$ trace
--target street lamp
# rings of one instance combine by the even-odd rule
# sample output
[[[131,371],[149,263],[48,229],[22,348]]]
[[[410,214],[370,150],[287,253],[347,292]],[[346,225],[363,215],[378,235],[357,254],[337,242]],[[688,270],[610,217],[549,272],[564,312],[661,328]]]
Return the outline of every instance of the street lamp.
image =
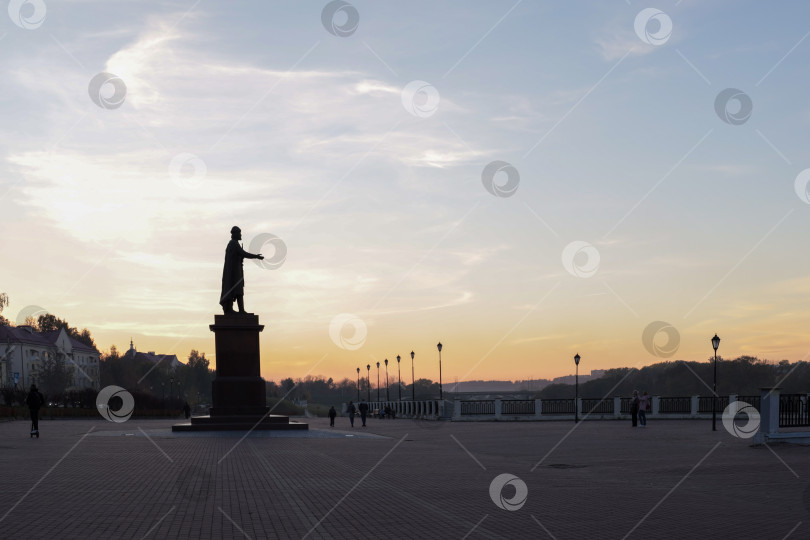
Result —
[[[440,400],[444,399],[443,398],[442,385],[442,379],[441,358],[442,345],[440,341],[437,345],[439,356],[439,370],[440,378],[439,382],[440,396]]]
[[[161,382],[162,392],[162,406],[165,410],[165,382]]]
[[[357,367],[357,400],[359,404],[360,398],[360,367]]]
[[[401,379],[401,374],[400,363],[401,359],[400,355],[397,355],[396,360],[397,360],[398,368],[398,374],[399,400],[401,403],[402,399],[401,392],[402,388]]]
[[[380,387],[379,380],[380,372],[379,370],[380,366],[380,362],[376,362],[377,371],[378,371],[377,375],[378,383],[377,389],[378,399],[378,403],[380,400]]]
[[[170,380],[170,406],[171,408],[171,403],[173,399],[173,377],[171,377]]]
[[[370,366],[371,365],[367,364],[367,379],[368,383],[367,394],[367,401],[370,401]]]
[[[390,402],[390,389],[388,373],[388,359],[385,359],[384,361],[386,372],[386,400]]]
[[[574,358],[575,363],[576,367],[575,386],[575,401],[574,405],[575,411],[575,423],[579,422],[578,421],[578,367],[581,358],[579,354],[577,353]]]
[[[414,367],[414,358],[415,354],[412,350],[410,354],[412,361],[412,399],[415,403],[415,388]]]
[[[717,395],[716,391],[717,373],[717,350],[719,346],[720,342],[720,338],[715,334],[711,340],[714,351],[714,366],[713,389],[712,414],[712,430],[716,432],[716,409]]]

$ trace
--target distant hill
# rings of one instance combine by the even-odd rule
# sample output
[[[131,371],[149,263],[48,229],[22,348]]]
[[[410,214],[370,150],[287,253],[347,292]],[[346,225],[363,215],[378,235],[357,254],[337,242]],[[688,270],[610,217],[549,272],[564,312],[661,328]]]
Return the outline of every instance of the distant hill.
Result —
[[[589,398],[596,398],[631,395],[633,390],[647,391],[652,395],[674,396],[711,395],[711,386],[713,382],[713,362],[688,362],[680,360],[655,364],[638,369],[632,368],[619,368],[607,370],[602,377],[583,382],[580,375],[579,396]],[[733,393],[740,395],[759,395],[762,387],[778,385],[783,393],[810,393],[810,363],[802,361],[794,363],[783,360],[777,363],[761,360],[754,357],[743,356],[733,360],[718,359],[717,372],[717,394],[722,395]],[[573,384],[554,383],[546,386],[536,393],[536,397],[548,399],[574,397]]]
[[[456,383],[446,383],[445,386],[448,392],[459,393],[484,392],[510,392],[539,391],[552,384],[574,384],[575,380],[575,375],[568,375],[566,376],[558,377],[552,380],[546,379],[536,379],[511,381],[495,380],[483,380],[463,381]],[[589,374],[579,374],[579,384],[603,376],[606,372],[605,370],[594,370]]]

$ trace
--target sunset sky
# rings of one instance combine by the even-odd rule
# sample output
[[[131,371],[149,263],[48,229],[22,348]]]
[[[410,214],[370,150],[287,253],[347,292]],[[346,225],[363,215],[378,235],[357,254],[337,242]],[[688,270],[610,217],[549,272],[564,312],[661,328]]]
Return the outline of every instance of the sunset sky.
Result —
[[[0,128],[1,288],[12,300],[2,313],[12,321],[35,305],[91,331],[100,349],[129,347],[186,357],[193,347],[215,357],[210,329],[217,306],[224,253],[232,225],[242,227],[245,249],[262,249],[266,265],[245,261],[246,309],[261,316],[263,377],[270,379],[316,375],[356,378],[356,367],[403,355],[403,379],[414,349],[416,377],[438,378],[437,342],[442,341],[443,380],[526,379],[572,374],[574,353],[582,355],[580,372],[678,359],[704,361],[712,355],[711,336],[721,336],[720,355],[798,361],[810,355],[810,195],[810,92],[810,5],[804,2],[660,1],[654,7],[636,0],[601,2],[346,2],[78,1],[10,2],[8,16],[0,12]]]

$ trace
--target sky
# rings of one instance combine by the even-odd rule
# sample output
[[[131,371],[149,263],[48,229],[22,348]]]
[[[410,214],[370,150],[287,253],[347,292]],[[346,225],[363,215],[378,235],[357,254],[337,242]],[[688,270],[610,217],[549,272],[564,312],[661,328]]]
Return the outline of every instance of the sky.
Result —
[[[224,252],[232,225],[242,227],[245,250],[263,253],[265,261],[245,261],[245,305],[261,320],[262,375],[268,379],[322,375],[340,380],[388,358],[392,382],[400,354],[405,380],[413,349],[415,378],[439,379],[438,342],[442,341],[442,381],[549,378],[573,373],[575,353],[581,356],[580,372],[674,360],[707,361],[713,354],[710,339],[717,332],[722,356],[798,361],[810,356],[810,259],[806,239],[810,217],[809,5],[804,2],[673,1],[545,2],[396,2],[29,1],[12,0],[0,18],[0,228],[0,290],[11,298],[3,314],[10,319],[45,310],[91,331],[100,350],[115,346],[187,357],[192,348],[214,360],[213,317],[218,307]]]

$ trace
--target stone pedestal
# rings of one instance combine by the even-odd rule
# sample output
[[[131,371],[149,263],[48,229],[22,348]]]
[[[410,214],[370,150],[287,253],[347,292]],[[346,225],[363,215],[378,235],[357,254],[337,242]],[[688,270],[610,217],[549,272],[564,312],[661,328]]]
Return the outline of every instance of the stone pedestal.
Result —
[[[209,411],[211,416],[260,415],[267,413],[265,380],[260,376],[260,354],[259,335],[265,325],[260,325],[258,315],[235,315],[215,315],[215,324],[208,326],[215,333],[216,377],[212,385],[212,406]]]
[[[173,426],[173,431],[243,430],[258,429],[309,429],[307,424],[290,422],[288,416],[270,415],[266,402],[266,384],[260,373],[260,355],[259,334],[264,328],[256,314],[235,314],[215,315],[215,323],[208,328],[215,333],[216,377],[212,384],[212,406],[209,410],[210,416],[192,417],[191,422]]]

